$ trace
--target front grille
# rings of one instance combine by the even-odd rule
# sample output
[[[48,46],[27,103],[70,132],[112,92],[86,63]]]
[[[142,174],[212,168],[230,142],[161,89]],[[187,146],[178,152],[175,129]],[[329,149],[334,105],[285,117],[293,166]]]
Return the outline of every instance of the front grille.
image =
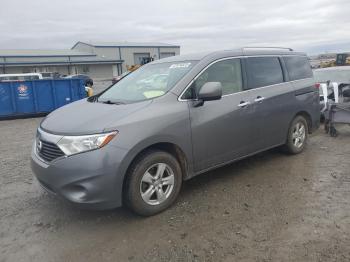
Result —
[[[40,157],[45,160],[45,161],[50,162],[59,157],[61,157],[65,155],[63,152],[56,144],[41,140],[40,139],[41,144],[41,148],[37,146],[37,150]]]

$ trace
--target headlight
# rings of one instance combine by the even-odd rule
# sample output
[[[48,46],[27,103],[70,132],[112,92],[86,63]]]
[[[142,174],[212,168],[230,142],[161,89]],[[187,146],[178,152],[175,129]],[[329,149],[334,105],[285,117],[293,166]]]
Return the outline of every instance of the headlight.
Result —
[[[64,136],[57,144],[57,145],[67,156],[87,151],[96,149],[101,148],[109,143],[118,133],[117,131],[116,131],[108,133],[91,135],[77,136]]]

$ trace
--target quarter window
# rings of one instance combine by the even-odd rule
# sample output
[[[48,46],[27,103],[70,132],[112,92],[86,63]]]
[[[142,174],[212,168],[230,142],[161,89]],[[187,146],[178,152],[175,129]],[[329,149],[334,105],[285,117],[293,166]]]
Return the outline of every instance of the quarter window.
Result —
[[[281,83],[284,81],[282,68],[278,57],[250,57],[246,59],[247,63],[247,69],[248,85],[249,89]]]
[[[187,89],[182,98],[185,99],[195,99],[200,89],[205,83],[210,82],[220,82],[222,86],[222,94],[225,95],[236,93],[242,91],[243,87],[241,64],[240,59],[230,59],[217,62],[209,67],[193,82],[191,86]]]
[[[298,56],[288,56],[283,58],[286,65],[287,70],[288,70],[289,77],[291,81],[296,80],[308,78],[311,78],[313,74],[312,73],[311,66],[306,57]]]

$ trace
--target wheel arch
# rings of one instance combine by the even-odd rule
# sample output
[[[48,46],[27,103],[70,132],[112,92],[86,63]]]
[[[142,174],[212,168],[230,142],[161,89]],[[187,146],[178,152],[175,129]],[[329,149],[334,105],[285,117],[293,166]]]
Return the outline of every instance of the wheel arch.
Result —
[[[297,116],[301,116],[305,118],[307,122],[308,128],[308,133],[311,134],[313,129],[313,123],[312,119],[311,114],[310,114],[306,111],[300,111],[296,113],[291,121],[292,124],[292,122]]]
[[[126,169],[123,180],[122,195],[122,199],[123,198],[127,185],[127,177],[130,169],[133,163],[144,154],[148,151],[153,150],[159,150],[164,151],[170,154],[176,158],[180,165],[182,173],[183,180],[185,180],[190,177],[191,171],[190,167],[189,166],[189,160],[184,151],[180,146],[175,143],[171,142],[155,142],[157,143],[148,144],[141,147],[138,147],[138,150],[134,150],[134,151],[131,156]]]

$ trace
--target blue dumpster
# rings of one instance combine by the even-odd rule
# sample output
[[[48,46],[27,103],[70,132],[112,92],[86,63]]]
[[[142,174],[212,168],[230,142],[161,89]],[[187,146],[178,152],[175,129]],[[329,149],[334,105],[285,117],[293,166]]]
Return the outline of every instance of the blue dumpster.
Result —
[[[0,118],[13,118],[29,116],[34,116],[46,114],[62,106],[86,97],[84,82],[82,79],[55,79],[53,80],[40,80],[22,81],[0,82]]]

